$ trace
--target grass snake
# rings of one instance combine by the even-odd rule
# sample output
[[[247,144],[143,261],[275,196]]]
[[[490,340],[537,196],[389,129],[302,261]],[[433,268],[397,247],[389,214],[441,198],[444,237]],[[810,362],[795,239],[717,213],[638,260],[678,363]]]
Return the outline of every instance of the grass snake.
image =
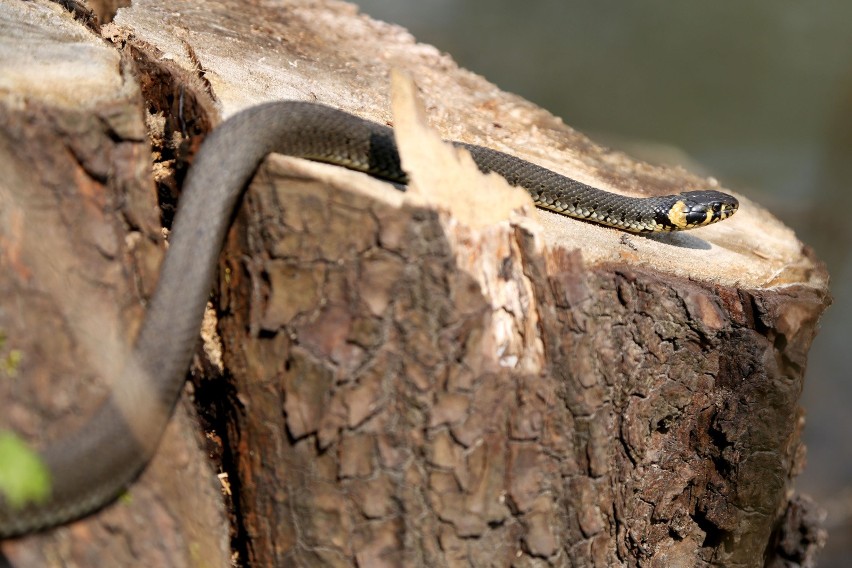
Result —
[[[111,393],[87,424],[79,431],[46,447],[40,454],[52,477],[52,492],[47,501],[13,509],[0,495],[0,538],[7,538],[49,528],[86,515],[112,501],[135,479],[153,455],[180,392],[193,352],[224,238],[236,206],[252,174],[267,154],[274,152],[337,164],[405,185],[406,181],[391,129],[326,106],[312,103],[287,101],[263,104],[239,112],[211,132],[198,152],[185,183],[156,290],[123,374],[114,382]],[[666,197],[632,198],[605,192],[510,155],[477,146],[455,143],[469,150],[481,171],[493,171],[505,177],[509,183],[526,189],[539,207],[632,232],[674,231],[706,225],[731,216],[739,206],[735,198],[716,191],[694,191]]]

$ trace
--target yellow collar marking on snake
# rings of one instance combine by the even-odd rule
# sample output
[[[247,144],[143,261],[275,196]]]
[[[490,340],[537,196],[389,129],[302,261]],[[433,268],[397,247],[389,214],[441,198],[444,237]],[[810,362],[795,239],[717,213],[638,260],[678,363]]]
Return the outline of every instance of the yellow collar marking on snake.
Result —
[[[687,206],[683,201],[677,201],[671,208],[668,213],[668,218],[672,225],[680,229],[686,229],[688,225],[686,216]]]

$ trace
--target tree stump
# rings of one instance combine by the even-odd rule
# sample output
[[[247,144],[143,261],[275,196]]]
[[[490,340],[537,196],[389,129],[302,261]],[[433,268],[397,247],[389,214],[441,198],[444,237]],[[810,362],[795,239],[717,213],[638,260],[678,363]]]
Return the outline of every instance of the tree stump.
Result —
[[[145,0],[118,11],[112,24],[87,28],[53,4],[0,1],[0,9],[32,23],[27,32],[78,75],[71,81],[41,84],[33,73],[52,73],[25,59],[3,98],[0,159],[8,178],[0,183],[0,285],[16,303],[0,310],[6,348],[22,354],[15,381],[0,381],[1,423],[33,440],[55,439],[81,422],[103,394],[114,355],[97,348],[102,327],[121,339],[132,337],[157,276],[157,226],[152,179],[157,182],[166,224],[186,166],[206,131],[241,108],[274,99],[315,100],[396,127],[411,187],[404,193],[362,174],[279,156],[267,158],[248,190],[223,254],[214,305],[218,333],[208,329],[185,398],[179,413],[156,460],[125,499],[69,527],[1,545],[12,563],[121,559],[142,564],[280,565],[749,566],[805,564],[823,538],[790,483],[802,464],[800,395],[808,348],[828,299],[826,270],[789,230],[747,198],[733,219],[692,233],[639,237],[537,211],[525,193],[479,173],[426,129],[405,87],[390,88],[392,67],[413,76],[432,126],[444,138],[489,145],[611,191],[648,196],[719,185],[680,170],[652,167],[599,147],[546,112],[491,85],[397,27],[373,21],[346,3],[300,0],[271,5]],[[67,98],[67,85],[97,76],[88,95]],[[24,48],[15,40],[3,44],[5,68]],[[227,514],[215,489],[217,471],[229,496]],[[199,439],[203,426],[214,456],[209,462]],[[152,177],[142,119],[155,155]]]

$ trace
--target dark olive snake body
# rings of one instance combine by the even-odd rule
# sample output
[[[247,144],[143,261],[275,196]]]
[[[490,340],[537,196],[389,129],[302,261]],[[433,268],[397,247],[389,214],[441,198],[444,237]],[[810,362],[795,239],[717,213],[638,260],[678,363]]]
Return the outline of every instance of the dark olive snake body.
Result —
[[[54,443],[40,453],[52,476],[52,495],[44,502],[14,509],[0,495],[0,538],[7,538],[49,528],[86,515],[111,502],[132,483],[151,458],[180,393],[198,335],[224,237],[244,189],[263,157],[273,152],[332,163],[400,183],[406,183],[391,129],[322,105],[300,102],[274,102],[253,107],[232,116],[207,137],[185,182],[157,289],[151,301],[125,373],[114,381],[112,393],[83,429]],[[667,197],[635,198],[607,193],[512,156],[477,146],[458,144],[470,150],[480,170],[498,172],[512,184],[526,188],[539,207],[632,232],[672,231],[701,226],[723,219],[734,213],[739,205],[733,197],[714,191],[695,191]]]

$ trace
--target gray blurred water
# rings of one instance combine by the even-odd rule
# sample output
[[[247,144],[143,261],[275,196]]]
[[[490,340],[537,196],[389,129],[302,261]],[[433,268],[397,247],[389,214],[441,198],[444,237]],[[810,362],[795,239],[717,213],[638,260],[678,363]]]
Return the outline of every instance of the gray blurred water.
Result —
[[[594,139],[638,157],[661,162],[685,162],[718,178],[723,184],[760,202],[783,220],[829,264],[835,301],[823,319],[821,331],[811,351],[802,403],[807,412],[808,467],[796,485],[828,509],[829,544],[820,558],[820,567],[847,567],[852,552],[852,383],[848,380],[852,350],[852,254],[852,2],[837,0],[810,2],[787,0],[689,2],[611,0],[591,3],[574,0],[359,0],[362,10],[374,17],[406,26],[417,38],[451,54],[462,65],[552,111]]]

